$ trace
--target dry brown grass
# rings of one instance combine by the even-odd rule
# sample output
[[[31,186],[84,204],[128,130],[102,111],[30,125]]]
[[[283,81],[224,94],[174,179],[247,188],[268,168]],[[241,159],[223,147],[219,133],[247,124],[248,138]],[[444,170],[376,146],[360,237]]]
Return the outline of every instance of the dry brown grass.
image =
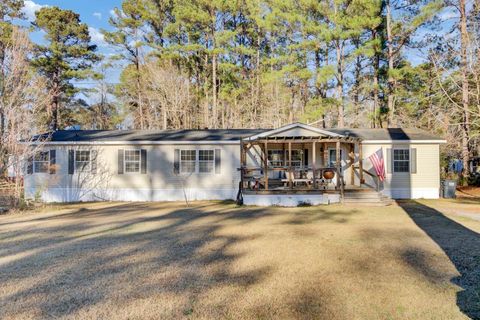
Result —
[[[354,208],[336,205],[319,207],[285,208],[238,208],[233,204],[205,202],[195,203],[187,209],[182,203],[114,203],[81,204],[54,207],[35,214],[1,216],[0,223],[0,319],[63,318],[88,319],[171,319],[175,318],[210,319],[459,319],[479,316],[480,222],[464,217],[439,213],[452,202],[423,202],[403,202],[392,207]],[[461,204],[457,201],[455,205],[469,209],[478,208],[478,203]]]

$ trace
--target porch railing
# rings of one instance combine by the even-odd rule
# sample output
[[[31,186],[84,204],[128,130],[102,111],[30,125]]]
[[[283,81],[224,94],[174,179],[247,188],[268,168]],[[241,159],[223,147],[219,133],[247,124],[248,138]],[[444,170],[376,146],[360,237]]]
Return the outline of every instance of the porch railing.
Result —
[[[318,167],[314,168],[310,166],[296,167],[282,166],[269,167],[266,173],[264,167],[248,166],[240,167],[242,178],[242,186],[244,190],[307,190],[326,190],[330,189],[342,191],[344,187],[343,176],[336,167]],[[333,179],[328,179],[324,177],[324,171],[329,171],[333,173]]]

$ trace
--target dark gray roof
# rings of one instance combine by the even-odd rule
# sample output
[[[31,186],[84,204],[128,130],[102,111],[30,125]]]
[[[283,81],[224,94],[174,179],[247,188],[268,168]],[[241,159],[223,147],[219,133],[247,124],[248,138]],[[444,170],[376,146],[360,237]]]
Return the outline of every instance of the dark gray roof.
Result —
[[[440,141],[445,140],[437,135],[419,129],[411,128],[405,128],[407,129],[399,128],[371,129],[350,129],[348,128],[338,129],[327,129],[325,130],[344,135],[348,134],[351,136],[360,138],[363,140],[436,140]]]
[[[48,133],[36,136],[33,140],[46,139],[53,142],[70,142],[109,141],[235,141],[253,135],[261,133],[269,130],[261,129],[207,129],[203,130],[114,130],[59,130],[52,133]]]
[[[102,141],[235,141],[265,132],[271,129],[206,129],[204,130],[160,130],[156,131],[150,130],[61,130],[50,133],[35,136],[33,140],[41,140],[46,139],[53,142],[79,142]],[[398,128],[378,129],[334,129],[323,129],[329,131],[343,135],[348,135],[366,140],[436,140],[441,141],[443,139],[433,134],[417,129],[402,129]]]

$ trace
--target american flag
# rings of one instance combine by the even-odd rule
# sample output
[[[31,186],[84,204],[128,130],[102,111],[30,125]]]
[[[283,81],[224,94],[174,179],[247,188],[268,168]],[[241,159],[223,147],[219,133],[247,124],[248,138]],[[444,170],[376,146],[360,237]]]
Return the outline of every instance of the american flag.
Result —
[[[382,148],[381,150],[381,148],[368,157],[369,159],[372,163],[378,177],[380,181],[384,181],[385,179],[385,171]]]

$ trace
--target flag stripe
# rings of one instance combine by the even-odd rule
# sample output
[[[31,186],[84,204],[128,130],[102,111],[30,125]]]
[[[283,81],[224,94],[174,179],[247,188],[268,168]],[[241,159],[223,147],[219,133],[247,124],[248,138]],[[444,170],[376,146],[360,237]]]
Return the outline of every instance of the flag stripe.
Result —
[[[385,170],[382,149],[379,149],[378,151],[369,156],[369,160],[370,160],[380,181],[384,181],[385,179]]]

